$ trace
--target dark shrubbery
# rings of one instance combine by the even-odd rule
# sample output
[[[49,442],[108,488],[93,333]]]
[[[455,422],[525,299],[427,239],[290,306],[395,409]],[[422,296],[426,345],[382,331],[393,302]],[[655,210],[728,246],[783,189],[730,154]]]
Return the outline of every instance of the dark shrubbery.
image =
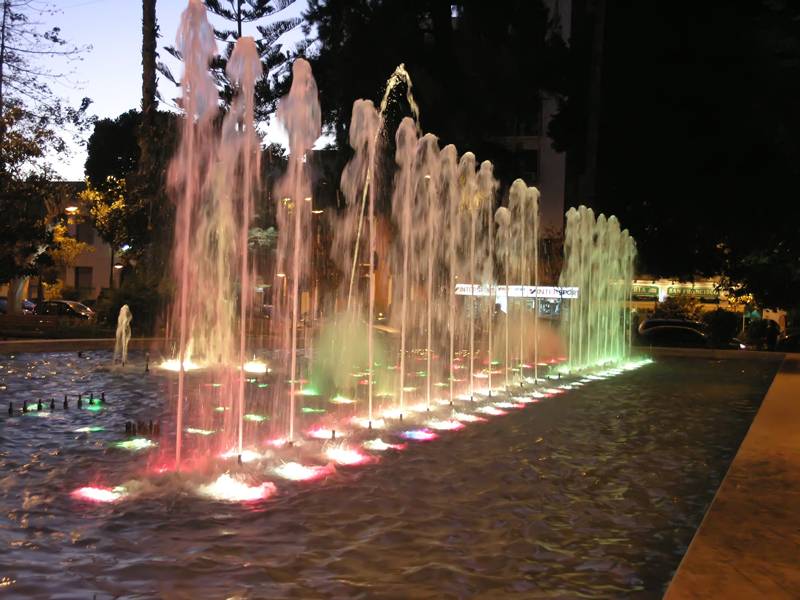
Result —
[[[718,308],[717,310],[708,312],[703,315],[702,319],[709,327],[709,333],[714,344],[715,345],[723,344],[736,337],[740,330],[741,326],[741,315],[730,311]]]
[[[97,300],[97,311],[99,320],[115,328],[120,308],[125,304],[129,305],[133,317],[131,324],[134,337],[145,336],[153,334],[165,303],[165,297],[157,285],[142,280],[134,275],[122,283],[120,287],[111,291]]]

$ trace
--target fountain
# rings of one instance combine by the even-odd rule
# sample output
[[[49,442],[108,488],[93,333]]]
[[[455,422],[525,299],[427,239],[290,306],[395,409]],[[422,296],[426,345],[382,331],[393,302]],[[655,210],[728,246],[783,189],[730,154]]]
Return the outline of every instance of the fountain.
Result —
[[[541,346],[540,299],[554,289],[539,286],[539,191],[518,178],[502,196],[492,163],[440,143],[434,134],[421,132],[410,76],[401,65],[390,78],[379,110],[369,100],[355,100],[349,132],[353,155],[341,174],[344,209],[328,216],[333,234],[329,257],[342,275],[335,289],[320,287],[312,262],[313,199],[309,156],[322,128],[317,88],[308,61],[294,62],[290,91],[279,101],[277,115],[289,138],[287,171],[272,187],[278,231],[269,348],[248,339],[253,291],[258,277],[248,255],[248,235],[256,202],[261,202],[259,139],[253,117],[253,94],[260,67],[252,38],[239,39],[226,68],[237,93],[222,122],[208,66],[217,49],[202,4],[192,0],[183,16],[177,42],[185,57],[182,106],[186,114],[179,148],[170,170],[169,185],[177,204],[174,263],[177,292],[171,320],[177,351],[163,366],[176,371],[175,463],[205,464],[209,455],[243,464],[282,461],[272,472],[291,479],[312,479],[327,473],[312,462],[325,459],[342,466],[372,462],[358,458],[359,431],[381,429],[384,440],[375,448],[392,448],[391,437],[428,440],[564,391],[542,387],[541,367],[554,364],[563,351],[553,345]],[[614,218],[592,220],[584,208],[567,214],[567,261],[560,285],[581,289],[576,300],[562,300],[570,369],[586,368],[613,355],[620,362],[630,349],[624,338],[625,319],[619,309],[629,291],[633,243]],[[381,162],[388,137],[385,115],[397,86],[403,86],[411,115],[402,119],[394,136],[394,162],[387,170]],[[235,495],[268,495],[264,488],[237,490],[244,480],[229,477],[217,483]],[[504,306],[502,327],[495,327],[496,305]],[[203,294],[193,293],[197,281],[208,282]],[[388,211],[378,205],[379,197],[389,199]],[[309,311],[322,314],[314,320],[303,318]],[[271,352],[269,364],[257,355]],[[336,448],[317,446],[335,440]],[[408,420],[416,427],[400,431]]]
[[[120,308],[117,325],[115,341],[114,355],[113,359],[115,363],[119,360],[120,364],[124,367],[127,361],[128,355],[128,347],[131,336],[131,328],[130,324],[132,320],[132,314],[127,303]]]

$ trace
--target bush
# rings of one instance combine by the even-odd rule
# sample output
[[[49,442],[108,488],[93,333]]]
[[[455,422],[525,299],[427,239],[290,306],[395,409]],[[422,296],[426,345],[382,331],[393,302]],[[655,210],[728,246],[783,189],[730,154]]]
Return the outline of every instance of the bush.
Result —
[[[160,292],[157,285],[146,282],[134,275],[125,280],[119,288],[110,291],[98,298],[97,305],[98,319],[105,322],[110,326],[116,327],[117,320],[121,307],[125,304],[129,305],[133,318],[131,325],[133,334],[137,336],[152,335],[159,317],[165,304],[165,298]]]
[[[702,316],[702,310],[698,301],[691,297],[682,297],[668,297],[663,301],[658,303],[652,317],[662,319],[679,319],[695,321],[699,321]]]
[[[704,314],[702,319],[709,327],[711,337],[714,344],[720,344],[728,341],[732,338],[736,337],[741,327],[741,315],[730,311],[718,308],[717,310],[708,312]]]
[[[60,293],[60,298],[66,300],[80,301],[80,292],[77,288],[70,286],[62,286]]]

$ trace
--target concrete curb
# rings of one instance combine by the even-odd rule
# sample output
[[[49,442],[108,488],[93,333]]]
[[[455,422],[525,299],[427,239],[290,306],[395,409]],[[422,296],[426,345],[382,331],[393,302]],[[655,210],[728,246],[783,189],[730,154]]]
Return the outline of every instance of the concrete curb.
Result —
[[[762,598],[779,599],[800,598],[800,443],[800,354],[787,354],[755,418],[664,596],[665,600],[724,598],[729,600]]]

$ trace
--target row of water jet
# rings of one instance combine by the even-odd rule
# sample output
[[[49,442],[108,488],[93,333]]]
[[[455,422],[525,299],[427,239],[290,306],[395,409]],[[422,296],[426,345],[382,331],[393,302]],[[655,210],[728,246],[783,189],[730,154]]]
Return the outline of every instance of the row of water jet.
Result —
[[[630,311],[626,309],[630,299],[636,250],[635,242],[626,229],[622,230],[616,217],[596,216],[592,209],[580,205],[579,209],[571,208],[566,214],[564,253],[564,264],[560,278],[560,285],[580,287],[579,297],[566,305],[562,313],[562,333],[569,350],[568,370],[578,370],[623,360],[630,352]]]
[[[176,218],[173,263],[176,297],[171,322],[177,345],[177,366],[176,461],[180,465],[185,405],[190,389],[186,371],[192,364],[202,364],[214,370],[215,378],[225,384],[226,435],[241,451],[244,408],[244,365],[246,358],[246,332],[253,280],[248,253],[248,236],[252,218],[254,198],[259,191],[260,146],[254,123],[254,87],[262,72],[255,41],[247,36],[239,39],[227,64],[227,74],[237,93],[221,124],[217,89],[209,67],[217,52],[213,29],[207,20],[206,9],[199,0],[191,0],[182,16],[176,46],[185,60],[181,85],[181,107],[184,112],[178,149],[169,169],[168,180],[170,192],[176,203]],[[193,402],[190,410],[196,414],[211,409]]]
[[[397,335],[391,348],[379,384],[382,396],[390,396],[403,414],[410,394],[431,406],[435,386],[447,388],[444,394],[451,402],[457,394],[475,395],[477,378],[481,380],[481,393],[490,393],[498,382],[493,365],[503,363],[505,373],[498,381],[506,384],[513,363],[523,365],[536,358],[536,325],[526,338],[524,321],[530,320],[530,311],[522,300],[504,301],[507,316],[514,309],[499,332],[494,326],[496,305],[506,293],[505,287],[496,285],[502,280],[528,284],[537,280],[538,192],[520,180],[511,188],[508,226],[504,228],[495,224],[494,210],[500,200],[491,162],[478,163],[470,151],[460,157],[454,145],[441,148],[433,134],[420,135],[417,121],[404,118],[395,135],[395,173],[392,181],[380,182],[374,176],[382,139],[383,116],[369,101],[359,100],[354,105],[349,137],[355,154],[342,175],[342,188],[348,204],[342,216],[336,217],[332,257],[341,270],[364,259],[368,268],[366,289],[347,284],[347,300],[352,328],[341,328],[337,349],[365,341],[368,348],[366,360],[360,364],[368,378],[368,419],[372,420],[373,383],[378,365],[373,350],[375,298],[374,258],[376,254],[375,198],[379,192],[391,197],[391,226],[394,236],[388,252],[390,299],[390,323]],[[368,206],[369,243],[359,245],[362,230],[361,215]],[[511,355],[509,319],[514,319],[514,331],[523,332],[513,345],[515,359]],[[474,285],[474,294],[456,296],[456,283]],[[422,391],[408,382],[409,371],[424,382]],[[349,363],[359,353],[344,352],[346,369],[353,366]],[[521,366],[514,369],[518,383],[525,374]],[[366,336],[355,333],[365,320]]]

